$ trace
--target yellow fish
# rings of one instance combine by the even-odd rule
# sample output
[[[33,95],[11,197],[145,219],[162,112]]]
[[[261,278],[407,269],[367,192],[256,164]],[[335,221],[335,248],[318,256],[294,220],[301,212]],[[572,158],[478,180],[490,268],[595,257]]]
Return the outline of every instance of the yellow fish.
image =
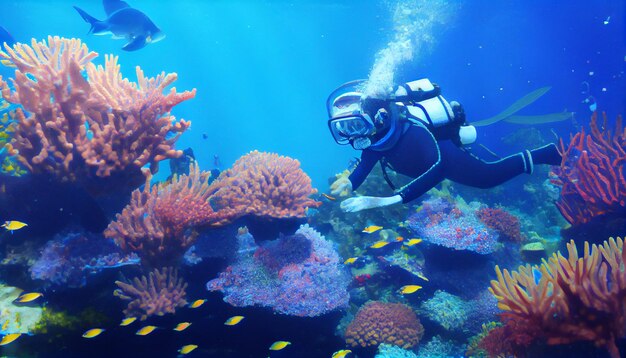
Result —
[[[422,242],[423,240],[421,239],[413,238],[404,243],[404,245],[409,246],[409,247],[412,246],[416,245]]]
[[[23,294],[16,299],[16,301],[21,303],[25,303],[33,301],[42,296],[44,296],[40,293],[34,292],[33,293],[29,293]]]
[[[353,258],[349,258],[344,261],[344,264],[354,264],[357,260],[359,258],[355,257],[351,257]]]
[[[190,304],[191,309],[192,308],[197,308],[204,304],[206,301],[206,299],[199,299]]]
[[[190,326],[192,324],[189,322],[180,322],[174,329],[175,331],[179,331],[179,332],[184,330]]]
[[[150,326],[147,326],[143,327],[136,332],[136,335],[145,336],[153,332],[153,331],[158,327],[149,325]]]
[[[129,317],[124,319],[123,319],[121,323],[120,322],[120,326],[127,326],[134,322],[137,318],[135,317]]]
[[[244,316],[233,316],[226,320],[224,324],[229,326],[233,326],[241,322],[244,318]]]
[[[10,323],[10,320],[7,319],[2,326],[2,330],[5,331],[8,327]]]
[[[271,345],[269,349],[273,351],[276,351],[284,349],[286,347],[291,344],[291,342],[285,341],[276,341]]]
[[[178,352],[184,355],[189,353],[198,348],[198,346],[193,344],[188,344],[190,345],[186,345],[180,348]]]
[[[403,242],[404,240],[404,238],[400,236],[396,237],[395,241],[398,242]]]
[[[384,227],[380,226],[377,226],[373,225],[367,227],[362,230],[363,233],[367,233],[370,234],[380,230]]]
[[[370,246],[370,248],[377,249],[384,247],[390,243],[386,241],[377,241],[377,242]]]
[[[343,358],[347,356],[349,354],[353,352],[351,350],[347,350],[343,349],[345,350],[340,350],[334,353],[333,352],[332,358]]]
[[[87,338],[93,338],[99,335],[106,330],[102,329],[103,328],[92,328],[94,329],[90,329],[83,333],[82,337]]]
[[[19,221],[12,220],[10,221],[5,221],[4,224],[0,225],[0,227],[2,227],[9,231],[19,230],[20,229],[26,226],[28,226],[27,224]]]
[[[21,333],[11,333],[13,334],[8,334],[4,336],[0,342],[0,346],[6,345],[14,341],[21,336]]]
[[[401,287],[399,291],[402,294],[410,294],[414,293],[420,289],[422,288],[422,286],[416,285],[408,285]]]

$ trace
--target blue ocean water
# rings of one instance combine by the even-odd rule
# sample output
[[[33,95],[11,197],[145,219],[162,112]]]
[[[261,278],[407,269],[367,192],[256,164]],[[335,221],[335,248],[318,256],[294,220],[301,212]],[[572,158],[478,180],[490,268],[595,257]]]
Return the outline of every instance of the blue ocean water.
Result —
[[[94,62],[102,65],[105,53],[118,55],[124,76],[135,81],[135,66],[140,66],[148,76],[172,72],[179,74],[175,86],[178,91],[197,89],[196,97],[175,107],[172,113],[193,123],[177,142],[176,149],[192,148],[201,169],[226,169],[241,156],[253,150],[272,152],[298,159],[319,192],[329,192],[328,180],[361,154],[349,146],[338,146],[329,134],[325,104],[328,94],[341,83],[367,77],[375,84],[394,85],[426,77],[441,86],[445,98],[463,103],[469,123],[494,116],[527,94],[546,85],[552,88],[540,99],[520,111],[519,115],[540,115],[567,111],[575,114],[565,121],[533,126],[547,142],[566,137],[588,124],[594,108],[607,113],[610,120],[626,112],[626,3],[622,1],[495,1],[357,0],[329,1],[132,0],[127,2],[147,14],[167,37],[134,53],[121,50],[126,41],[86,34],[89,27],[71,6],[78,6],[99,20],[105,17],[100,0],[52,1],[0,1],[0,24],[19,42],[45,39],[49,34],[80,39],[100,55]],[[223,302],[221,293],[207,293],[204,284],[223,268],[224,262],[206,262],[200,267],[187,267],[184,275],[190,282],[187,299],[207,297],[212,308],[199,311],[184,309],[174,317],[159,318],[157,335],[142,337],[121,330],[116,327],[120,303],[111,304],[114,280],[120,279],[117,271],[108,270],[90,281],[91,295],[73,287],[46,292],[58,308],[60,302],[74,302],[81,307],[93,305],[109,316],[105,340],[86,341],[74,333],[90,327],[79,324],[73,327],[72,336],[55,337],[57,346],[41,348],[48,339],[45,335],[32,337],[24,343],[28,352],[41,356],[128,356],[171,356],[183,344],[198,343],[197,356],[232,357],[266,357],[268,344],[284,335],[292,341],[292,350],[272,352],[272,357],[327,357],[345,345],[334,332],[343,312],[335,312],[318,319],[299,319],[252,308],[236,309]],[[525,149],[525,143],[517,143],[514,136],[531,126],[503,122],[478,129],[478,143],[503,156]],[[429,281],[459,295],[474,278],[446,271],[445,266],[459,257],[437,252],[429,252],[440,265]],[[14,268],[0,270],[3,281],[38,291],[42,288]],[[507,195],[531,218],[529,192],[519,191]],[[225,331],[223,317],[244,314],[250,322]],[[184,336],[168,328],[181,321],[199,321]],[[480,273],[485,287],[495,275],[490,261]],[[344,260],[356,245],[346,239],[338,248]],[[552,231],[564,223],[537,216]],[[516,179],[506,190],[522,189],[526,177]],[[163,163],[157,179],[163,179],[171,173]],[[7,346],[8,353],[20,356],[20,345]],[[389,285],[401,285],[398,277],[383,277]],[[9,76],[13,71],[1,68],[0,75]],[[211,241],[207,252],[222,244]],[[398,224],[406,219],[405,215],[393,218]],[[447,332],[427,332],[428,338]],[[536,356],[552,356],[550,349]],[[435,289],[424,288],[430,298]],[[131,266],[119,270],[134,273]],[[364,227],[353,227],[358,234]],[[584,347],[583,354],[594,348]]]
[[[411,59],[399,62],[394,72],[397,83],[425,77],[441,85],[445,97],[464,104],[469,121],[487,118],[498,113],[528,92],[543,86],[553,86],[547,95],[520,114],[544,114],[566,110],[576,112],[576,120],[585,123],[591,114],[581,93],[582,83],[587,82],[600,110],[607,112],[611,118],[624,111],[626,104],[624,3],[619,1],[560,1],[548,3],[537,1],[450,1],[426,11],[427,15],[409,16],[405,24],[395,24],[393,14],[397,2],[390,1],[141,1],[133,1],[131,5],[147,13],[167,36],[165,40],[135,52],[121,51],[125,40],[112,40],[107,36],[87,36],[88,27],[71,6],[79,6],[96,18],[105,18],[100,1],[6,1],[2,2],[0,21],[18,41],[28,41],[31,37],[42,39],[50,34],[83,39],[104,60],[104,54],[119,54],[123,75],[134,80],[134,66],[141,66],[150,76],[164,71],[178,73],[177,89],[198,89],[196,98],[177,106],[175,116],[193,121],[192,127],[179,141],[179,148],[192,147],[201,167],[210,169],[217,154],[223,168],[227,167],[240,156],[254,149],[276,152],[299,159],[316,186],[325,186],[328,177],[346,167],[350,159],[359,154],[348,146],[340,147],[334,143],[326,125],[325,99],[334,88],[347,81],[367,77],[376,60],[376,54],[394,40],[396,25],[409,27],[407,36],[417,44]],[[516,127],[502,125],[479,131],[480,139],[495,147],[502,133],[514,131]],[[421,2],[405,1],[404,8],[409,11]],[[575,129],[562,125],[561,136]]]

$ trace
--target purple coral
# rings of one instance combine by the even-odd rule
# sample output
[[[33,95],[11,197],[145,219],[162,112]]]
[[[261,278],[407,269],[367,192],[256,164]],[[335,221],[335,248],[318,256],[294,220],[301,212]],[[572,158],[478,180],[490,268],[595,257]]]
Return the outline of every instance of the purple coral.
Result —
[[[293,236],[280,238],[274,243],[260,247],[253,244],[251,235],[245,231],[238,235],[240,247],[236,261],[217,277],[206,284],[209,291],[223,291],[225,302],[238,307],[258,305],[272,308],[276,312],[289,315],[314,317],[347,306],[349,298],[347,288],[350,282],[350,277],[340,262],[339,257],[332,244],[308,225],[302,225]],[[307,257],[301,257],[304,252],[309,252]],[[283,240],[294,240],[290,242],[280,242]]]
[[[71,287],[81,287],[85,285],[87,274],[101,271],[102,269],[131,264],[136,264],[140,261],[135,254],[127,255],[123,254],[120,249],[112,240],[105,238],[101,235],[84,232],[72,232],[64,234],[60,234],[46,244],[39,258],[30,269],[32,279],[45,280],[48,285]]]
[[[468,207],[460,207],[451,203],[446,199],[437,197],[424,202],[421,210],[411,215],[408,219],[410,229],[416,234],[428,242],[457,250],[466,250],[476,252],[480,254],[488,254],[494,252],[498,247],[498,233],[487,227],[475,214],[476,208]]]
[[[167,267],[160,270],[156,269],[149,274],[149,277],[134,278],[133,282],[127,282],[115,281],[119,288],[114,291],[114,295],[120,297],[121,299],[130,301],[124,313],[127,317],[139,317],[143,320],[150,316],[155,315],[162,316],[168,313],[174,313],[177,308],[182,307],[187,304],[185,299],[187,283],[183,279],[178,277],[178,271],[171,267]]]

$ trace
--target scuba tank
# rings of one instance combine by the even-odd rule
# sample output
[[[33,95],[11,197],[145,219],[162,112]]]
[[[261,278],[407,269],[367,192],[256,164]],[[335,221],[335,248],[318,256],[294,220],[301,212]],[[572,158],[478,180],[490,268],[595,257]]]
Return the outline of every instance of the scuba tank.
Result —
[[[461,106],[458,102],[450,103],[441,95],[441,88],[427,79],[420,79],[400,85],[389,97],[390,102],[395,102],[401,117],[413,123],[419,123],[424,125],[431,130],[437,139],[450,139],[458,141],[463,145],[474,143],[476,139],[476,130],[474,126],[468,125],[465,121],[465,115]]]

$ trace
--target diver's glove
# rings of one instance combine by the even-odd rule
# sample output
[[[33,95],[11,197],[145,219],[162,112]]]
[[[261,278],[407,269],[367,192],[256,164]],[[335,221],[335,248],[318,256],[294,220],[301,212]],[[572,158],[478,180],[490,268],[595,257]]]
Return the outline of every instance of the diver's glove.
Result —
[[[466,124],[466,117],[465,112],[463,107],[459,102],[455,101],[451,101],[450,104],[451,107],[454,115],[454,123],[456,123],[460,125],[462,125]]]
[[[341,209],[345,212],[357,212],[362,210],[386,206],[402,202],[402,197],[399,195],[395,195],[391,197],[379,197],[365,196],[353,197],[345,200],[340,204]]]
[[[332,183],[330,187],[332,196],[333,195],[340,196],[348,196],[352,191],[352,183],[349,179],[348,176],[342,175],[336,180]]]

